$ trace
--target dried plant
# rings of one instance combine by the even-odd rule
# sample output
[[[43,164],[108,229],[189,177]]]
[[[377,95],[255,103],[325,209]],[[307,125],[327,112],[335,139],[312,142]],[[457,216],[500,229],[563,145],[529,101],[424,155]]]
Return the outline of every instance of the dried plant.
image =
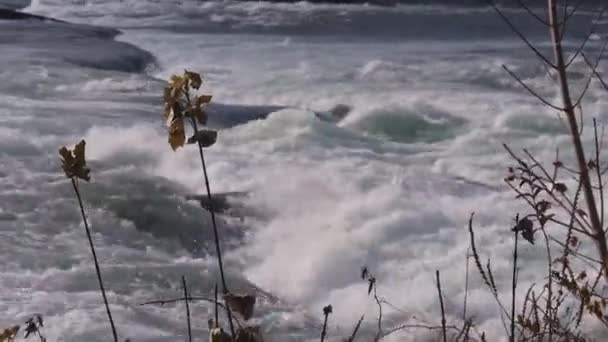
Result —
[[[0,342],[13,342],[15,339],[21,327],[17,325],[12,327],[1,330],[0,331]]]
[[[85,148],[86,142],[82,139],[72,151],[63,146],[58,152],[62,158],[62,167],[66,177],[70,179],[79,204],[80,210],[91,251],[101,292],[104,302],[114,341],[118,342],[117,332],[115,327],[103,282],[100,268],[96,252],[84,208],[78,184],[79,179],[86,181],[90,181],[90,170],[86,164],[85,153]]]
[[[581,0],[576,6],[569,6],[567,1],[547,0],[545,15],[541,15],[521,1],[517,0],[517,4],[542,25],[546,27],[551,38],[553,57],[546,56],[526,37],[503,11],[489,0],[489,4],[540,61],[550,71],[562,102],[558,104],[540,95],[506,66],[502,66],[520,85],[542,104],[558,112],[568,128],[576,165],[568,166],[560,157],[558,150],[550,166],[544,164],[525,148],[520,156],[507,145],[503,146],[516,163],[509,170],[504,182],[515,192],[517,198],[526,204],[529,211],[517,219],[513,229],[514,241],[511,308],[507,311],[499,296],[490,265],[484,268],[476,246],[471,216],[469,227],[472,254],[478,272],[499,306],[510,341],[585,341],[590,340],[581,329],[582,320],[593,317],[608,328],[607,302],[598,287],[608,280],[608,251],[604,227],[604,207],[603,176],[606,170],[600,158],[602,145],[595,118],[593,122],[594,149],[591,158],[587,157],[588,151],[583,143],[583,118],[582,103],[593,79],[597,80],[608,90],[597,68],[608,44],[608,38],[604,43],[596,59],[590,61],[585,50],[597,21],[604,15],[608,5],[604,5],[597,12],[588,35],[568,58],[562,42],[567,33],[567,25],[580,9]],[[527,289],[522,307],[516,308],[518,262],[518,239],[519,235],[534,246],[544,247],[546,263],[542,286],[532,285]],[[582,58],[590,69],[583,89],[575,96],[568,77],[569,68],[577,58]],[[580,248],[590,242],[594,253],[588,248]],[[560,250],[559,256],[554,257],[555,250]],[[577,184],[573,189],[567,184]]]
[[[187,143],[196,143],[198,147],[210,209],[214,238],[223,294],[228,295],[229,291],[226,281],[222,257],[218,227],[213,206],[212,195],[205,161],[203,149],[211,146],[217,141],[217,132],[212,130],[199,130],[198,125],[207,125],[207,115],[204,108],[211,100],[211,95],[191,95],[192,90],[198,90],[202,84],[202,77],[197,73],[186,70],[183,75],[172,75],[164,91],[164,116],[168,129],[168,142],[174,151],[186,143],[186,122],[190,123],[193,132]],[[231,308],[227,304],[226,309],[232,337],[236,339],[236,333],[232,319]]]
[[[333,309],[331,305],[328,305],[323,308],[324,321],[322,330],[321,335],[321,342],[324,342],[326,336],[327,330],[327,325],[329,316],[333,311]]]

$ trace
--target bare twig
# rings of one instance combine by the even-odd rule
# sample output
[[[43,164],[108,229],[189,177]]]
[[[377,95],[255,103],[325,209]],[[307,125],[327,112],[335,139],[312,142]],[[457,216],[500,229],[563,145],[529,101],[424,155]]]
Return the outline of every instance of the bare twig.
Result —
[[[553,68],[557,67],[535,47],[526,37],[511,21],[495,4],[492,0],[485,0],[495,11],[511,29],[537,56],[539,58],[546,63],[546,65],[550,66]]]
[[[168,299],[150,301],[138,304],[141,306],[150,305],[162,305],[174,303],[183,301],[187,300],[191,302],[194,301],[202,301],[212,303],[224,309],[226,307],[223,303],[214,300],[210,298],[198,296],[190,296],[188,297],[184,297]]]
[[[563,111],[563,108],[557,106],[551,103],[545,99],[536,92],[531,88],[513,72],[505,65],[503,65],[503,69],[507,71],[511,77],[512,77],[534,97],[544,104],[545,105],[549,107],[559,111]]]
[[[188,338],[188,342],[192,342],[192,334],[191,325],[190,312],[189,303],[187,299],[189,296],[188,297],[188,292],[186,280],[185,276],[182,276],[182,282],[184,295],[185,301],[184,299],[186,311]]]
[[[515,342],[515,309],[516,311],[515,304],[516,298],[517,276],[518,242],[518,233],[517,229],[514,233],[514,242],[513,259],[512,282],[512,295],[511,308],[510,331],[510,341]]]
[[[358,321],[351,335],[348,339],[347,341],[350,342],[354,342],[357,334],[359,330],[361,325],[364,318],[364,314]]]
[[[108,318],[111,328],[113,336],[114,341],[118,342],[118,339],[116,330],[107,298],[106,293],[103,282],[100,268],[92,238],[90,230],[84,209],[76,178],[72,176],[71,180],[80,208],[81,213],[85,228],[86,233],[90,247],[93,258],[97,276],[98,281],[102,295]]]
[[[222,292],[225,296],[229,292],[225,277],[220,244],[219,233],[216,220],[209,180],[204,155],[202,142],[199,139],[198,144],[199,154],[203,171],[209,206],[213,229],[215,245],[222,285]],[[236,339],[236,334],[232,320],[232,316],[230,308],[226,305],[226,312],[227,314],[231,332],[233,339]],[[190,119],[194,130],[195,136],[198,132],[198,128],[195,117]],[[190,104],[189,96],[186,91],[188,104]]]
[[[321,342],[324,342],[326,336],[328,319],[329,315],[331,314],[333,310],[331,305],[329,305],[323,308],[324,319],[323,328],[321,334]]]
[[[440,274],[439,270],[436,270],[436,284],[440,303],[441,313],[441,320],[442,330],[443,342],[447,342],[446,320],[445,316],[445,312],[441,287],[440,278]]]

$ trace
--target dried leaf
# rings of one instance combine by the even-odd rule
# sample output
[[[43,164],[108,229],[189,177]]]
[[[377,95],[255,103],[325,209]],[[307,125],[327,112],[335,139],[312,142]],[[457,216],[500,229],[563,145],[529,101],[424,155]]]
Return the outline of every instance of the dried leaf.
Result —
[[[85,151],[85,147],[86,143],[85,140],[81,140],[75,147],[74,150],[69,150],[65,147],[62,147],[59,151],[59,153],[62,158],[62,167],[67,178],[71,178],[76,177],[84,180],[88,182],[90,179],[90,169],[86,166]]]
[[[369,273],[368,268],[364,266],[363,268],[362,266],[361,273],[361,279],[366,279]]]
[[[170,145],[174,151],[179,147],[183,146],[186,140],[185,135],[185,129],[184,124],[183,117],[174,117],[169,125],[169,134],[168,141]]]
[[[13,326],[13,327],[5,329],[1,331],[0,332],[0,342],[13,342],[17,335],[20,328],[19,326]]]
[[[214,145],[217,140],[217,131],[211,130],[198,130],[193,136],[188,139],[188,144],[199,143],[201,144],[201,147],[206,148],[211,146]]]
[[[376,280],[374,277],[369,277],[368,282],[369,282],[368,291],[368,295],[370,295],[375,284]]]
[[[224,332],[222,328],[218,327],[211,329],[210,330],[209,337],[209,341],[212,342],[231,342],[233,341],[231,337],[228,333]]]
[[[196,102],[199,106],[210,103],[212,96],[210,95],[201,95],[197,97]]]
[[[256,301],[256,297],[253,295],[235,295],[230,293],[223,296],[226,303],[232,310],[241,314],[245,320],[249,320],[253,316],[254,308]]]
[[[512,228],[512,231],[517,232],[521,232],[522,237],[526,240],[532,244],[534,244],[534,226],[532,221],[526,217],[524,217],[524,218],[518,221],[515,227]]]
[[[567,190],[567,186],[563,183],[555,183],[554,185],[554,189],[559,192],[562,193],[566,192]]]
[[[185,70],[184,74],[184,78],[186,81],[186,87],[190,87],[198,90],[202,84],[202,79],[199,73],[194,72],[186,70]]]

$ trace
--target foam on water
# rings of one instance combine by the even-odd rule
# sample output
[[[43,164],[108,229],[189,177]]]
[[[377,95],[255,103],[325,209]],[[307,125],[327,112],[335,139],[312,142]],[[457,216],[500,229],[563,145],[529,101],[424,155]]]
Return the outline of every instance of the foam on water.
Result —
[[[433,322],[438,310],[433,284],[434,269],[441,270],[449,319],[460,318],[468,237],[464,228],[471,211],[476,211],[480,252],[491,258],[498,278],[509,278],[509,227],[512,215],[522,208],[500,184],[508,158],[502,151],[501,142],[530,147],[543,158],[551,158],[554,145],[565,147],[568,140],[553,113],[541,107],[499,68],[505,63],[536,87],[552,81],[508,35],[503,35],[488,10],[461,8],[446,21],[446,9],[417,6],[382,8],[371,6],[179,1],[37,1],[27,10],[83,23],[103,24],[123,30],[115,43],[116,30],[66,24],[0,22],[0,43],[12,46],[0,58],[3,82],[0,86],[0,155],[0,266],[0,327],[33,312],[44,312],[49,340],[104,341],[108,331],[71,187],[58,172],[56,147],[85,138],[93,172],[92,184],[83,184],[83,191],[119,330],[139,341],[173,341],[184,336],[182,307],[138,307],[138,302],[179,295],[181,274],[187,274],[191,289],[209,296],[217,277],[207,214],[183,196],[204,191],[197,151],[186,147],[175,154],[169,149],[160,119],[162,79],[185,68],[202,71],[219,110],[235,105],[291,106],[261,120],[222,120],[219,142],[206,152],[213,191],[248,191],[239,204],[249,209],[243,220],[226,218],[221,221],[230,281],[236,289],[260,288],[271,294],[261,297],[255,317],[272,341],[317,340],[322,306],[333,303],[331,335],[344,335],[365,312],[364,335],[374,331],[375,304],[367,296],[366,284],[359,279],[359,268],[367,264],[379,280],[379,293],[405,312],[385,312],[386,326],[410,321],[413,316]],[[472,277],[469,310],[495,342],[502,334],[499,316],[478,278]],[[423,26],[426,35],[409,39],[388,32],[379,23],[406,22],[413,17],[436,24],[410,23]],[[354,109],[338,126],[315,119],[310,110],[325,110],[343,102]],[[526,245],[521,253],[531,270],[520,275],[522,288],[532,281],[542,251]],[[198,303],[193,308],[195,334],[203,337],[212,307]],[[592,83],[587,113],[606,121],[598,83]],[[473,15],[482,16],[478,26],[494,23],[487,35],[459,26]],[[321,21],[326,23],[314,35],[302,33]],[[375,39],[360,33],[354,27],[370,27]],[[432,340],[432,335],[418,331],[422,339]],[[433,31],[439,21],[446,26]],[[585,70],[579,62],[574,71]]]

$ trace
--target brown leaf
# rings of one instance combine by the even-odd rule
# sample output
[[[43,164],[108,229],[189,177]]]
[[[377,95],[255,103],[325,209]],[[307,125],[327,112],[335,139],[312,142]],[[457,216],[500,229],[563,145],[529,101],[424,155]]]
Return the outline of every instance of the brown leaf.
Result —
[[[224,332],[222,328],[216,327],[217,328],[210,329],[209,336],[209,341],[212,342],[231,342],[233,341],[231,337],[228,333]]]
[[[13,326],[13,327],[2,330],[0,330],[0,342],[13,342],[20,328],[19,326]]]
[[[186,139],[185,136],[185,130],[183,118],[182,117],[173,119],[170,125],[169,130],[169,134],[168,141],[171,147],[175,151],[178,147],[182,147],[184,144]]]
[[[197,97],[196,101],[199,106],[210,103],[212,98],[212,96],[210,95],[201,95]]]
[[[86,143],[85,140],[81,140],[75,147],[74,150],[69,150],[65,147],[62,147],[59,151],[59,153],[62,158],[62,167],[67,178],[72,178],[76,177],[84,180],[88,182],[90,179],[90,169],[86,166],[85,151],[85,147]]]
[[[213,145],[214,145],[217,140],[217,131],[211,130],[200,130],[193,135],[193,136],[188,139],[188,144],[199,143],[200,143],[203,148],[209,147]]]
[[[200,87],[202,83],[202,79],[199,73],[193,72],[187,70],[186,69],[184,73],[184,77],[186,80],[186,86],[189,87],[193,88],[198,90]]]
[[[241,314],[245,320],[249,320],[253,315],[256,298],[254,295],[235,295],[229,293],[223,296],[226,303],[232,310]]]

